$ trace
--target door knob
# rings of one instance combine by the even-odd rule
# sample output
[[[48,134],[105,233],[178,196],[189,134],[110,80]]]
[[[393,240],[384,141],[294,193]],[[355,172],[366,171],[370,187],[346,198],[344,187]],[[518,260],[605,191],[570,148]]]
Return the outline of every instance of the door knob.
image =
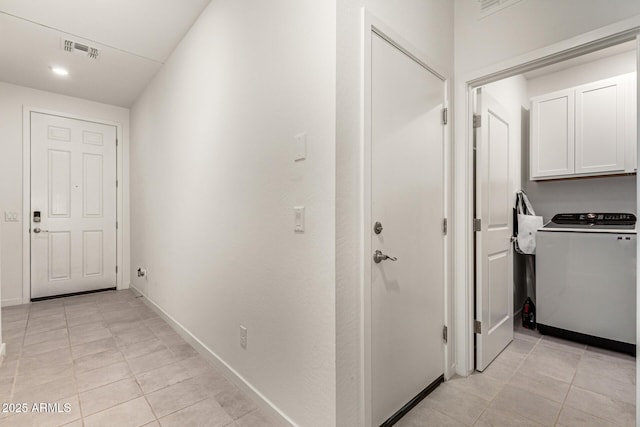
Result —
[[[37,227],[33,229],[33,232],[37,234],[43,232],[48,232],[48,230],[43,230],[38,227]]]
[[[384,260],[396,261],[398,257],[387,256],[389,255],[383,254],[380,250],[376,250],[373,256],[373,259],[375,263],[379,263]]]

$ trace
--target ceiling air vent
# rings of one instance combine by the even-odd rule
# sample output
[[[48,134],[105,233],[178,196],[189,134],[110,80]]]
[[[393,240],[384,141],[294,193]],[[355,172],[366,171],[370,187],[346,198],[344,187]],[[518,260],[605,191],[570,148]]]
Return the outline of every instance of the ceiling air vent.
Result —
[[[477,0],[479,4],[480,8],[480,14],[478,18],[479,20],[485,17],[495,13],[505,8],[515,4],[523,0]]]
[[[68,52],[80,54],[85,55],[91,59],[97,59],[99,55],[99,51],[98,49],[81,43],[75,42],[71,40],[64,40],[64,47],[63,45],[64,50]]]

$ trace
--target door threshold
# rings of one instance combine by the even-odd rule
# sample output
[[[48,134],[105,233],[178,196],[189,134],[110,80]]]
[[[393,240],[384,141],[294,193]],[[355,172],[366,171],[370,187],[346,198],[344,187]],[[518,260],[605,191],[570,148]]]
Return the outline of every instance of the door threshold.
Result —
[[[118,289],[115,287],[109,287],[111,288],[106,288],[95,290],[84,291],[72,293],[63,294],[59,295],[49,296],[35,298],[31,298],[31,302],[35,302],[53,299],[68,297],[88,294],[109,291]]]
[[[380,427],[389,427],[395,424],[412,409],[416,406],[426,397],[442,383],[444,382],[444,374],[442,374],[434,381],[430,384],[423,390],[419,393],[386,421],[382,423]]]

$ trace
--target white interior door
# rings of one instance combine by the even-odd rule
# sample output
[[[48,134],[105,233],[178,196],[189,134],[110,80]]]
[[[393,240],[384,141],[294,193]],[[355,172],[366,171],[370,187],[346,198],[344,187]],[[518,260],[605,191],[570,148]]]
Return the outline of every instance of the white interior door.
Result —
[[[476,322],[480,322],[480,333],[476,332],[476,369],[482,372],[493,360],[513,339],[513,287],[511,241],[513,216],[512,209],[514,194],[512,189],[511,166],[510,120],[504,108],[485,91],[479,89],[477,94],[476,113],[481,116],[480,127],[476,129],[476,216],[481,224],[480,231],[476,231]]]
[[[108,125],[33,112],[31,116],[31,298],[36,298],[116,287],[116,127]]]
[[[443,152],[444,132],[442,117],[445,83],[426,68],[374,33],[372,39],[371,133],[372,145],[372,164],[371,253],[378,251],[398,259],[371,263],[371,311],[372,423],[377,426],[381,424],[442,375],[444,371],[444,347],[442,336],[444,317],[444,241],[442,229],[444,206]],[[380,234],[374,231],[376,221],[381,224]]]

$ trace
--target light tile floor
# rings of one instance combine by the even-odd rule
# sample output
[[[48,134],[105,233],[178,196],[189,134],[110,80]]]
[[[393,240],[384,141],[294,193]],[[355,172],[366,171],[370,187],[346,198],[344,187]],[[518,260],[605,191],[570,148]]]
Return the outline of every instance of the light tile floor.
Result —
[[[483,373],[476,373],[466,378],[457,377],[441,385],[401,420],[397,425],[403,427],[430,426],[447,427],[462,426],[495,427],[524,426],[603,427],[616,426],[635,426],[635,358],[625,355],[542,335],[537,332],[517,327],[514,340]]]
[[[148,426],[199,426],[260,427],[276,426],[275,422],[262,413],[249,398],[228,381],[132,292],[127,290],[106,292],[45,301],[2,309],[3,338],[7,345],[7,355],[0,368],[0,404],[15,404],[0,409],[0,426]],[[58,407],[43,407],[41,412],[34,411],[33,403],[59,403]],[[16,413],[18,403],[27,403],[28,413]]]

